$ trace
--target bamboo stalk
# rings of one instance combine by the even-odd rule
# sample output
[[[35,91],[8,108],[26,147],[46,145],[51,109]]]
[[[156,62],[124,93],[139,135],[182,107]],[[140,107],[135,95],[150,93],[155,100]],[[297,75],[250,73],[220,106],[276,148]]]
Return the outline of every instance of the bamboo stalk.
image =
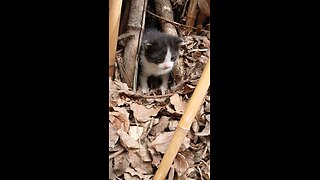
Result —
[[[155,0],[155,2],[156,10],[157,14],[166,19],[172,21],[174,21],[172,6],[170,0]],[[163,32],[174,36],[177,36],[177,32],[175,27],[172,24],[165,21],[160,21]]]
[[[127,26],[126,31],[126,33],[129,33],[133,35],[133,38],[131,38],[127,39],[126,44],[124,49],[123,60],[123,68],[120,69],[121,76],[123,81],[131,88],[135,90],[136,86],[135,86],[137,70],[137,66],[139,55],[139,50],[142,37],[142,33],[144,30],[145,17],[146,13],[147,0],[136,0],[134,1],[130,1],[130,6],[129,17]]]
[[[164,180],[177,154],[179,149],[182,144],[184,139],[190,128],[199,109],[202,104],[210,84],[210,57],[207,63],[193,94],[191,98],[186,106],[185,112],[181,118],[178,125],[176,130],[165,154],[154,177],[154,180]]]
[[[197,7],[198,0],[190,0],[190,3],[188,9],[187,16],[186,25],[191,26],[193,27],[194,25],[197,14],[197,10],[198,6]]]
[[[117,41],[119,28],[120,20],[121,8],[122,4],[122,0],[110,0],[109,3],[109,76],[113,77],[114,72],[114,68],[116,52]]]

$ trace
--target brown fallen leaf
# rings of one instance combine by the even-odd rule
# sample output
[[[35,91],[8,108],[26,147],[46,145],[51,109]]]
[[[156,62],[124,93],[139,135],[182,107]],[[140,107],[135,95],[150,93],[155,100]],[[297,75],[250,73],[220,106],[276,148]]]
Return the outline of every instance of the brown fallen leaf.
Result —
[[[209,49],[210,47],[210,40],[206,37],[204,37],[203,40],[202,44],[204,47],[205,48]]]
[[[167,104],[166,109],[167,111],[172,114],[175,113],[175,110],[173,109],[168,105]]]
[[[208,140],[207,143],[207,147],[209,154],[210,152],[210,140]]]
[[[115,129],[118,130],[122,128],[123,126],[124,131],[127,132],[128,132],[129,128],[130,121],[129,121],[128,117],[124,114],[120,112],[109,112],[109,119],[112,123]]]
[[[191,85],[187,84],[186,83],[183,89],[183,94],[188,94],[194,91],[195,87]]]
[[[138,172],[142,174],[152,174],[152,163],[150,162],[144,162],[140,156],[136,151],[129,150],[128,155],[128,160],[131,164],[132,168],[133,168]]]
[[[112,180],[116,178],[116,175],[113,169],[113,159],[109,159],[109,179],[113,179]]]
[[[148,143],[150,142],[145,141],[141,143],[140,148],[138,152],[138,153],[143,161],[146,162],[152,162],[152,158],[150,152],[148,150]]]
[[[178,176],[182,176],[182,175],[189,167],[189,165],[185,158],[182,154],[178,153],[176,157],[173,161],[173,165],[171,166],[175,168],[178,175]]]
[[[129,118],[129,114],[130,115],[126,109],[125,107],[113,107],[114,110],[123,114],[128,118]]]
[[[119,90],[130,91],[130,90],[127,84],[122,82],[117,79],[116,80],[115,78],[114,83],[118,91]]]
[[[117,132],[119,135],[122,143],[124,147],[129,148],[137,148],[135,149],[139,148],[139,143],[130,136],[125,132],[121,129],[120,128]]]
[[[170,167],[170,170],[168,176],[168,180],[173,180],[174,178],[174,173],[175,171],[173,167]]]
[[[156,139],[149,144],[149,148],[152,147],[158,152],[164,154],[168,147],[171,140],[173,136],[174,132],[161,132],[163,133],[159,133],[156,137]],[[190,146],[190,139],[186,137],[183,142],[182,146],[179,148],[182,150],[184,150]]]
[[[205,118],[210,124],[210,114],[206,115],[205,114]]]
[[[164,129],[168,126],[170,117],[164,116],[162,116],[159,121],[158,124],[153,127],[150,132],[151,135],[156,135],[156,134],[161,132],[165,130]]]
[[[138,122],[147,122],[151,116],[156,116],[160,110],[161,108],[162,107],[151,108],[149,109],[142,105],[136,104],[137,103],[132,103],[130,106],[130,107],[133,112],[134,117],[136,118]]]
[[[196,174],[197,170],[193,167],[189,167],[185,172],[180,178],[185,180],[194,180],[198,179],[196,176]]]
[[[194,165],[194,156],[193,152],[188,149],[187,149],[184,151],[180,152],[186,159],[189,165],[190,166]]]
[[[193,121],[191,128],[192,128],[192,129],[195,133],[199,132],[199,128],[200,129],[199,125],[197,121]]]
[[[154,165],[158,168],[159,165],[162,159],[162,156],[159,154],[155,154],[157,155],[152,155],[152,164]]]
[[[130,173],[125,172],[124,175],[124,180],[140,180],[140,178],[139,177],[134,175],[133,177]]]
[[[179,114],[183,114],[185,109],[185,104],[186,104],[178,94],[174,94],[174,95],[170,97],[170,102],[173,106],[174,104],[174,107],[177,113]]]
[[[200,136],[206,136],[210,135],[210,123],[206,123],[205,128],[200,132],[195,133],[195,135]]]
[[[185,137],[183,142],[180,148],[180,151],[184,151],[190,147],[190,140],[191,142],[190,138],[186,137]]]
[[[210,103],[209,102],[205,102],[205,106],[204,104],[205,107],[204,112],[209,113],[210,113]]]
[[[122,153],[118,155],[119,156],[114,157],[114,169],[113,169],[116,175],[119,176],[123,175],[123,174],[127,168],[128,166],[129,168],[129,163],[127,153]]]
[[[210,178],[210,158],[207,162],[201,161],[199,165],[201,166],[201,170],[203,171],[203,177],[207,180],[211,179]]]
[[[173,120],[174,121],[169,121],[169,123],[168,127],[170,131],[173,131],[177,128],[179,121]]]
[[[117,142],[119,138],[119,135],[118,135],[116,130],[110,122],[109,124],[109,150],[115,147],[115,145]]]
[[[153,147],[156,151],[161,153],[164,154],[169,145],[170,142],[174,133],[175,132],[161,132],[163,133],[159,133],[156,137],[156,139],[149,144],[149,147]]]
[[[144,130],[144,128],[142,127],[134,126],[130,126],[128,133],[130,137],[131,137],[135,140],[138,140],[141,136]]]
[[[174,160],[172,167],[174,167],[178,175],[178,176],[182,176],[182,175],[189,167],[189,165],[187,161],[184,156],[180,153],[178,153]]]
[[[130,167],[128,167],[125,172],[129,173],[131,176],[131,177],[136,176],[140,177],[138,178],[142,180],[147,180],[152,179],[150,178],[154,175],[145,175],[138,172],[134,169]]]

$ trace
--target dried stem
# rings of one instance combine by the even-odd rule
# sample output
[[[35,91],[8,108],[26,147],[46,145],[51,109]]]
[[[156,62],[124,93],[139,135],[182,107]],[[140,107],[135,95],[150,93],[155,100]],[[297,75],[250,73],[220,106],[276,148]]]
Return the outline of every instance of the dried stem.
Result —
[[[193,29],[196,30],[198,29],[195,27],[190,26],[182,24],[172,21],[166,19],[151,12],[147,10],[148,13],[160,19],[173,24],[174,25],[180,26]],[[201,30],[201,31],[206,32],[210,32],[210,31],[202,29]]]

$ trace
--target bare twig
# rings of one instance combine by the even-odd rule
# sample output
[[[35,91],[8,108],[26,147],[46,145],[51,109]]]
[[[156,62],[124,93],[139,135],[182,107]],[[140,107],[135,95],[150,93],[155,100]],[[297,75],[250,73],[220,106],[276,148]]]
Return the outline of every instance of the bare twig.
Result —
[[[109,154],[109,159],[111,159],[117,156],[126,150],[125,149],[124,147],[123,149],[121,149],[118,151],[117,151],[114,153],[110,155]]]
[[[129,38],[133,38],[135,35],[129,32],[125,33],[124,33],[119,36],[117,40],[117,41],[121,41],[121,40]]]
[[[147,10],[148,13],[160,19],[170,23],[174,25],[180,26],[193,29],[197,30],[197,28],[191,26],[185,25],[172,21],[166,19],[151,12]],[[210,31],[202,29],[201,30],[201,31],[206,32],[210,32]]]

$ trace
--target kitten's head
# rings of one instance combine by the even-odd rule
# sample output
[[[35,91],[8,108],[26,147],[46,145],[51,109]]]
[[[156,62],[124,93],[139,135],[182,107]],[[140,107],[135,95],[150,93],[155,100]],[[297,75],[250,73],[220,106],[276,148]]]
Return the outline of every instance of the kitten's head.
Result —
[[[151,31],[146,33],[143,40],[142,51],[143,49],[143,54],[148,62],[154,63],[155,64],[161,69],[172,69],[174,63],[179,55],[179,53],[180,45],[182,41],[179,37],[173,36],[159,32],[155,31]]]

